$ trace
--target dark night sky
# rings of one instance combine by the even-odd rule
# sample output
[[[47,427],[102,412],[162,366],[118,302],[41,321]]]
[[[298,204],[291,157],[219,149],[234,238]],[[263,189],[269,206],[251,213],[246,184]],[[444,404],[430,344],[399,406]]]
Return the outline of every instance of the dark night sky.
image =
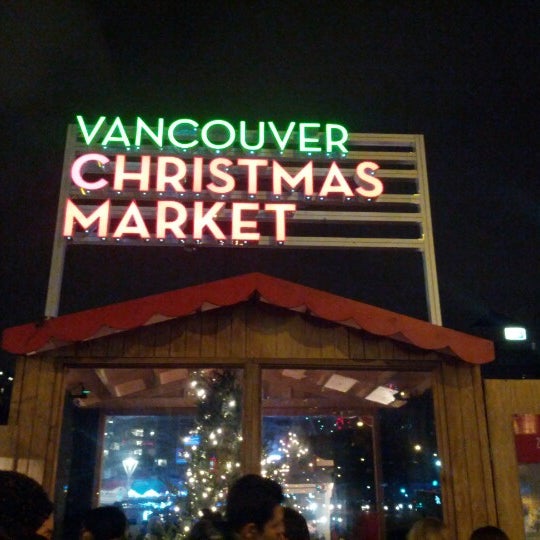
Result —
[[[67,125],[79,114],[87,116],[157,117],[210,119],[339,122],[354,133],[421,133],[425,136],[443,323],[447,326],[471,332],[476,321],[494,310],[538,330],[540,323],[539,191],[537,136],[540,119],[538,102],[540,9],[535,1],[479,2],[450,8],[447,2],[107,2],[103,1],[47,2],[4,1],[1,5],[0,61],[2,142],[2,327],[38,320],[43,315]],[[418,317],[425,317],[419,257],[393,253],[342,251],[202,250],[191,254],[176,248],[116,250],[77,248],[68,253],[62,312],[74,311],[240,273],[261,271]]]

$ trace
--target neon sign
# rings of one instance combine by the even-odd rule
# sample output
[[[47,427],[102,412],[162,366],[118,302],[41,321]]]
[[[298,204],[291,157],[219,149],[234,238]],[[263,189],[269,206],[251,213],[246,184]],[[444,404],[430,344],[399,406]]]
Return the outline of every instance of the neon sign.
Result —
[[[109,126],[104,115],[92,126],[81,116],[77,116],[78,132],[83,148],[90,150],[77,153],[70,166],[71,191],[65,201],[62,235],[69,239],[83,232],[103,240],[170,241],[225,244],[258,243],[261,238],[261,226],[278,245],[287,242],[287,222],[302,207],[317,204],[377,199],[383,192],[383,181],[374,175],[380,166],[370,159],[342,167],[339,158],[347,155],[348,131],[340,124],[301,123],[290,122],[282,132],[271,122],[258,122],[256,130],[248,130],[247,122],[242,121],[236,126],[226,120],[212,120],[202,125],[189,118],[176,119],[167,125],[161,117],[154,128],[139,117],[134,126],[125,126],[120,117],[116,117]]]
[[[201,145],[214,150],[223,150],[236,145],[247,151],[259,151],[266,145],[275,146],[280,152],[290,148],[296,141],[296,149],[301,152],[318,153],[347,152],[345,145],[348,138],[347,129],[339,124],[327,124],[323,126],[319,123],[289,122],[284,131],[280,132],[274,122],[259,121],[255,130],[250,132],[246,121],[240,121],[238,127],[225,120],[218,119],[209,121],[201,126],[197,121],[187,118],[177,119],[168,124],[166,130],[164,118],[159,118],[156,127],[152,127],[140,117],[136,118],[133,136],[127,135],[131,128],[127,129],[120,117],[116,117],[110,126],[106,126],[106,116],[101,116],[93,127],[88,125],[81,115],[76,117],[80,131],[87,145],[98,144],[105,146],[112,144],[121,145],[128,148],[141,146],[145,138],[152,144],[160,148],[166,145],[184,150],[196,148]]]

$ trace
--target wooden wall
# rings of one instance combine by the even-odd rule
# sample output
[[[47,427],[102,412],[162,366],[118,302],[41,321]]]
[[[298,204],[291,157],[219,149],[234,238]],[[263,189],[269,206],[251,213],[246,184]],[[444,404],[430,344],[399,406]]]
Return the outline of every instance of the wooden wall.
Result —
[[[218,309],[121,333],[63,348],[54,353],[78,363],[87,359],[95,363],[101,358],[122,364],[137,364],[141,362],[168,363],[181,358],[188,362],[192,359],[198,362],[202,359],[218,359],[235,363],[240,359],[252,358],[295,362],[300,359],[331,359],[343,361],[371,361],[375,368],[378,360],[414,360],[416,367],[421,368],[421,361],[426,360],[432,368],[433,362],[440,359],[441,355],[389,339],[380,338],[339,325],[287,310],[259,303],[248,303],[230,308]]]
[[[5,465],[10,465],[8,468],[27,474],[41,483],[50,495],[54,493],[56,470],[56,459],[62,419],[64,388],[64,372],[62,363],[51,358],[37,356],[19,358],[17,362],[14,387],[12,395],[7,430],[3,433],[1,449],[11,451],[9,455],[1,455]]]
[[[492,454],[495,493],[500,526],[509,534],[510,538],[518,540],[525,538],[521,499],[519,489],[516,454],[512,421],[512,415],[529,413],[540,414],[540,380],[485,380],[485,387],[489,437]]]
[[[445,516],[445,521],[455,527],[453,539],[467,540],[474,529],[487,524],[496,524],[497,519],[495,506],[482,384],[480,368],[463,362],[444,362],[438,371],[434,391],[435,410],[440,454],[442,458],[443,465],[441,477]]]

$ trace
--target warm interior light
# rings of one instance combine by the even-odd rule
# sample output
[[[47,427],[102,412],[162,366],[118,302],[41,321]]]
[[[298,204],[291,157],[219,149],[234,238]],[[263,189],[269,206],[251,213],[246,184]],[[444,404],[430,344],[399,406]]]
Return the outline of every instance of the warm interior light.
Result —
[[[527,330],[523,327],[504,327],[504,336],[507,341],[525,341],[527,338]]]

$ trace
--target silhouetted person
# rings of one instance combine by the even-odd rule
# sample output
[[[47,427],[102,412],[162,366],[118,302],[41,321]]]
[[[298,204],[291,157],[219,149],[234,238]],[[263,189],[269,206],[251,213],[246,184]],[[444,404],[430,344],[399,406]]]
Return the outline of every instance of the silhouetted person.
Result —
[[[228,530],[221,514],[217,512],[212,512],[210,509],[206,508],[202,510],[203,515],[199,521],[193,526],[186,540],[223,540],[228,537]]]
[[[285,506],[283,515],[284,521],[285,535],[284,533],[285,540],[310,540],[309,530],[305,519],[300,512]]]
[[[447,537],[447,528],[438,518],[432,517],[426,517],[414,523],[407,536],[407,540],[445,540]]]
[[[115,540],[125,538],[127,524],[127,520],[123,511],[118,506],[102,506],[88,511],[83,519],[81,540]]]
[[[161,540],[165,535],[165,529],[163,523],[159,514],[154,514],[149,518],[147,528],[147,532],[145,536],[145,540]]]
[[[501,529],[495,526],[485,526],[476,529],[470,536],[470,540],[509,540],[509,538],[505,532]]]
[[[233,533],[241,540],[281,540],[284,532],[283,514],[284,510],[281,505],[284,499],[283,491],[280,485],[272,480],[253,474],[249,474],[240,478],[230,487],[227,498],[226,516],[228,525]]]
[[[0,537],[4,540],[40,540],[52,538],[54,521],[53,514],[54,507],[47,494],[40,484],[26,475],[13,471],[0,471]]]

